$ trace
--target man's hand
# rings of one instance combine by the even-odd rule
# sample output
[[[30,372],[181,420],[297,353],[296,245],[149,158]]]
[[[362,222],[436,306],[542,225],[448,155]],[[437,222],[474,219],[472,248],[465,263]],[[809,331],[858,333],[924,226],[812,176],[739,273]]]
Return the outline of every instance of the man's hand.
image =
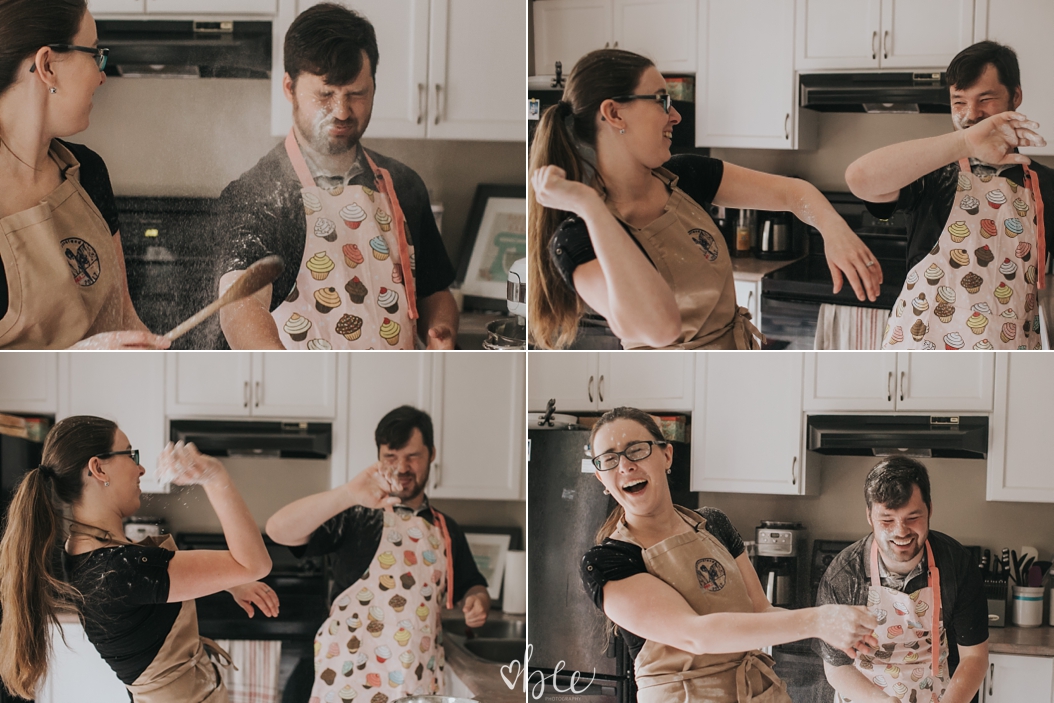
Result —
[[[268,617],[276,617],[279,613],[279,600],[273,589],[261,582],[253,582],[227,589],[234,598],[237,604],[245,610],[251,619],[254,615],[254,603],[263,614]]]
[[[1017,147],[1046,146],[1046,140],[1033,130],[1039,129],[1038,123],[1029,120],[1024,114],[1014,111],[1008,111],[985,119],[961,132],[968,155],[985,163],[996,165],[1009,164],[1028,164],[1031,160],[1025,155],[1014,153]]]
[[[465,617],[466,626],[474,628],[480,627],[486,623],[488,617],[490,606],[490,599],[486,589],[481,586],[476,586],[469,590],[463,601],[462,609]]]
[[[455,331],[448,326],[440,324],[432,327],[428,330],[427,339],[427,349],[432,350],[453,350],[455,347]]]
[[[400,498],[391,495],[392,488],[381,462],[376,462],[345,484],[345,488],[356,505],[360,505],[372,509],[388,509],[401,502]]]

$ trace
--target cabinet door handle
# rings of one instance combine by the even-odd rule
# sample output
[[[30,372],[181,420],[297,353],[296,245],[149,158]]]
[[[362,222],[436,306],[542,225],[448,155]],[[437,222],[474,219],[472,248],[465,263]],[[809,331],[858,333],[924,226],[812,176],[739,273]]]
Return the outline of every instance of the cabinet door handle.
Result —
[[[436,83],[435,87],[436,99],[436,113],[434,121],[435,126],[439,124],[441,111],[440,106],[441,84]]]
[[[614,43],[613,48],[617,48],[616,49],[619,47],[619,42],[616,40]]]
[[[988,696],[993,696],[994,694],[993,690],[994,684],[994,664],[990,664],[989,685]]]
[[[243,407],[248,408],[250,401],[250,384],[249,380],[244,382],[243,399]]]
[[[888,59],[889,50],[888,45],[888,41],[890,37],[890,33],[888,30],[884,32],[883,41],[883,58]]]
[[[754,292],[753,290],[752,290],[748,292],[747,309],[753,313],[753,309],[751,307],[751,303]]]
[[[605,42],[604,49],[609,49],[610,47],[610,42]]]
[[[433,476],[432,487],[437,488],[441,480],[441,463],[437,461],[434,464]]]
[[[785,117],[785,122],[784,126],[785,134],[785,139],[789,140],[790,138],[789,127],[789,123],[790,113],[787,113]]]
[[[877,49],[876,44],[878,37],[878,32],[876,29],[873,33],[871,45],[872,49],[872,59],[875,60],[877,59]]]
[[[421,124],[423,121],[425,113],[425,105],[427,86],[423,83],[418,83],[419,101],[419,114],[417,120],[417,124]]]
[[[906,372],[902,371],[900,375],[900,382],[899,399],[902,403],[904,400],[904,383]]]
[[[589,401],[594,403],[593,392],[594,376],[591,375],[589,378],[587,392]]]
[[[260,381],[255,381],[254,406],[259,407],[261,400],[261,386]]]
[[[892,388],[893,376],[893,371],[889,371],[887,379],[887,402],[892,402],[892,396],[893,392]]]
[[[602,374],[599,378],[597,386],[598,394],[598,398],[599,402],[604,403],[603,389],[603,385],[604,377]]]
[[[795,456],[792,461],[792,485],[796,485],[796,477],[797,479],[796,471],[796,467],[797,457]]]

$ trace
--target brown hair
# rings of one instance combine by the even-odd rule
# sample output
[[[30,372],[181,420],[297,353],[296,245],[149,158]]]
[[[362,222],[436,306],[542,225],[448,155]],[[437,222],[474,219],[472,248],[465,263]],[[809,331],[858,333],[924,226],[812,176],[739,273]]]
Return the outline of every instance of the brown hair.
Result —
[[[370,62],[371,76],[375,81],[379,57],[376,35],[373,25],[361,14],[335,3],[321,3],[308,8],[295,19],[287,31],[284,43],[284,69],[294,83],[302,71],[323,77],[324,83],[331,85],[344,85],[356,80],[362,69],[364,51]]]
[[[57,613],[74,609],[81,594],[52,574],[53,556],[63,534],[61,514],[56,503],[71,504],[80,498],[84,487],[82,473],[90,458],[112,451],[117,425],[109,420],[90,416],[74,416],[57,423],[45,439],[41,466],[28,472],[20,483],[8,510],[5,533],[0,544],[0,610],[4,614],[0,623],[0,678],[9,691],[23,698],[33,699],[38,681],[45,675],[51,648],[50,626],[58,624]]]
[[[607,412],[593,425],[590,435],[590,448],[592,453],[594,439],[599,429],[605,425],[618,420],[630,420],[640,424],[655,440],[666,441],[657,423],[651,415],[639,409],[624,406],[615,408]],[[613,533],[620,521],[624,518],[625,512],[621,505],[617,505],[596,534],[595,543],[599,545]]]
[[[591,51],[578,61],[568,77],[562,101],[544,112],[537,128],[530,154],[530,173],[549,164],[565,170],[567,179],[590,184],[603,193],[603,185],[592,156],[583,156],[576,142],[588,150],[596,148],[597,114],[603,102],[616,96],[632,94],[645,70],[654,65],[649,59],[631,52],[613,49]],[[546,349],[567,347],[574,341],[583,305],[575,292],[565,284],[550,257],[549,247],[558,226],[570,213],[549,209],[538,204],[529,181],[528,213],[529,291],[529,329],[535,344]]]
[[[989,65],[993,65],[997,71],[1000,83],[1006,87],[1012,99],[1015,91],[1020,85],[1020,70],[1016,53],[1009,47],[993,41],[985,40],[974,44],[964,49],[955,56],[947,67],[946,80],[948,85],[960,90],[966,90],[976,83]]]
[[[906,504],[911,498],[914,486],[918,485],[923,500],[927,507],[931,507],[931,493],[929,476],[926,467],[921,462],[907,456],[893,456],[881,461],[872,468],[865,480],[865,500],[869,513],[874,502],[895,510]]]

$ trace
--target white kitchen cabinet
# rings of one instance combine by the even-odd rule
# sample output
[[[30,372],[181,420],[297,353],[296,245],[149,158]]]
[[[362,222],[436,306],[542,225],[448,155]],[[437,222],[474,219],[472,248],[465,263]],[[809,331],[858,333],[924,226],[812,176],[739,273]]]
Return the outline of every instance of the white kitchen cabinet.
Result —
[[[337,355],[306,352],[233,354],[222,352],[191,352],[175,354],[168,377],[168,412],[170,416],[183,418],[204,417],[247,417],[285,419],[331,419],[336,416]]]
[[[1054,3],[1031,0],[978,0],[978,23],[977,40],[988,39],[1012,46],[1017,54],[1020,67],[1022,90],[1022,102],[1018,110],[1041,124],[1041,133],[1048,137],[1048,146],[1022,148],[1021,152],[1030,155],[1054,155],[1054,139],[1049,139],[1049,126],[1054,124],[1054,91],[1049,90],[1049,67],[1054,64],[1054,43],[1050,42],[1049,30],[1054,24]]]
[[[431,473],[429,497],[443,498],[520,500],[525,455],[524,430],[525,354],[467,354],[456,352],[433,355],[433,383],[431,415],[433,419],[437,454]]]
[[[35,700],[39,703],[65,703],[69,701],[84,701],[88,703],[98,703],[128,700],[128,692],[124,685],[86,637],[83,627],[78,623],[64,623],[61,627],[61,633],[56,627],[52,632],[53,651],[46,676],[40,685]]]
[[[528,408],[533,411],[544,411],[549,398],[555,399],[557,412],[601,412],[620,406],[629,406],[656,412],[691,412],[694,402],[694,354],[690,352],[662,352],[602,353],[569,351],[531,354],[531,370],[529,375]]]
[[[826,352],[807,356],[806,364],[803,408],[808,411],[991,412],[993,405],[995,356],[990,354],[957,354],[953,352],[935,352],[927,354],[876,352]]]
[[[277,0],[146,0],[146,11],[150,13],[189,14],[224,14],[228,15],[239,14],[275,14],[277,7]]]
[[[737,278],[734,282],[735,287],[736,301],[739,306],[747,309],[751,315],[751,322],[759,329],[761,329],[760,304],[760,280],[746,280]]]
[[[58,369],[59,405],[58,420],[77,415],[95,415],[114,421],[127,436],[133,448],[140,451],[140,464],[146,471],[139,484],[143,492],[167,492],[169,486],[154,481],[157,459],[167,440],[167,425],[165,415],[165,383],[166,359],[178,358],[182,353],[171,354],[92,352],[79,352],[61,355]]]
[[[699,11],[696,131],[696,146],[782,149],[814,149],[816,138],[815,113],[797,108],[794,56],[794,0],[700,0]]]
[[[799,71],[835,69],[913,68],[920,69],[944,69],[956,53],[972,43],[974,34],[974,0],[797,0],[797,51],[795,67]]]
[[[535,64],[537,72],[542,75],[555,74],[555,61],[561,61],[563,71],[566,76],[582,56],[591,51],[604,48],[620,48],[646,56],[664,73],[692,73],[696,71],[696,0],[537,0],[533,3],[535,39]]]
[[[5,353],[0,356],[0,412],[15,413],[36,413],[53,415],[57,412],[58,402],[57,369],[58,359],[56,352],[37,352],[33,353]]]
[[[1054,700],[1054,658],[1047,657],[1014,655],[993,653],[989,655],[989,669],[982,688],[982,703],[1015,703],[1020,701],[1043,702]]]
[[[88,0],[88,9],[96,18],[100,15],[111,14],[143,13],[145,9],[145,0]]]
[[[803,472],[802,389],[804,357],[800,352],[786,352],[770,355],[724,354],[699,354],[696,371],[696,405],[692,425],[692,459],[691,490],[757,494],[816,495],[819,491],[818,477]]]
[[[465,140],[521,141],[525,138],[522,86],[507,77],[522,74],[525,50],[526,22],[523,5],[513,0],[338,0],[367,17],[376,29],[379,53],[374,110],[366,138],[423,138]],[[272,82],[272,134],[284,136],[292,126],[291,109],[282,92],[284,34],[297,15],[320,0],[279,0],[279,11],[274,27]]]
[[[1007,381],[997,384],[994,412],[991,417],[986,497],[988,501],[1054,502],[1054,473],[1050,469],[1050,452],[1047,440],[1049,411],[1054,393],[1054,381],[1050,373],[1050,363],[1045,355],[1014,354],[1004,352],[996,354],[996,377]]]

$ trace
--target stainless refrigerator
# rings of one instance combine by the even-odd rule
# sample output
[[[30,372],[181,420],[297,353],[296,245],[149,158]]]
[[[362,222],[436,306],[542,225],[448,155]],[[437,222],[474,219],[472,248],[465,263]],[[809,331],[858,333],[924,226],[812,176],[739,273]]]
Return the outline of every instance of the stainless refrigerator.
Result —
[[[529,635],[533,648],[529,666],[535,682],[541,673],[547,677],[543,701],[588,700],[592,703],[630,703],[636,699],[631,657],[621,637],[611,636],[608,620],[592,602],[580,579],[581,558],[594,543],[594,536],[616,504],[593,475],[588,452],[588,429],[529,429],[528,490],[531,518],[529,522]],[[694,508],[698,499],[688,491],[690,477],[689,444],[674,442],[674,458],[670,479],[674,502]],[[581,674],[574,693],[567,690],[573,671]],[[596,671],[595,683],[583,690]]]

